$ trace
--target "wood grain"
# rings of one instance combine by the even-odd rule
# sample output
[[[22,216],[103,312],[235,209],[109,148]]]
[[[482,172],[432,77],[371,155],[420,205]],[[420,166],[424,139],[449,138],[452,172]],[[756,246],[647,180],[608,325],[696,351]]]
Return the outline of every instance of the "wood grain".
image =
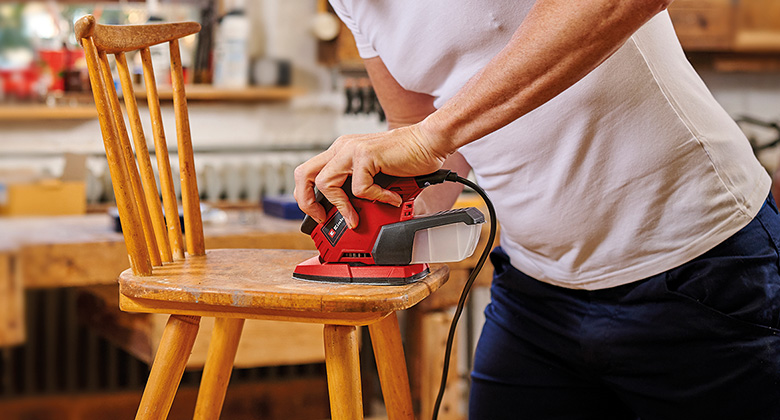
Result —
[[[315,251],[236,249],[232,250],[208,250],[205,256],[196,256],[155,268],[154,276],[137,276],[128,271],[121,273],[119,281],[121,294],[128,298],[185,304],[211,305],[215,307],[292,311],[337,312],[345,313],[376,312],[391,312],[411,307],[440,287],[447,279],[448,270],[445,266],[433,272],[421,281],[402,286],[385,286],[353,285],[297,280],[292,278],[293,269],[299,263],[315,255]]]
[[[48,120],[89,120],[97,118],[97,113],[94,106],[90,105],[66,106],[52,106],[32,104],[16,104],[12,105],[0,104],[0,121],[25,121]]]
[[[75,24],[75,32],[79,40],[90,37],[94,40],[95,46],[102,51],[110,53],[127,52],[166,42],[199,32],[200,24],[193,22],[184,22],[138,25],[105,25],[96,23],[94,16],[88,15],[79,19]]]
[[[0,347],[4,347],[11,346],[23,343],[25,339],[24,304],[24,300],[23,287],[21,283],[21,277],[14,272],[13,267],[14,263],[12,254],[4,251],[0,251]]]
[[[221,418],[227,420],[279,420],[302,419],[325,419],[329,417],[327,387],[324,374],[300,379],[261,380],[250,383],[231,385],[226,398],[225,406]],[[102,391],[104,392],[52,395],[38,395],[30,397],[17,396],[0,399],[0,410],[3,420],[78,420],[133,419],[141,397],[141,392],[129,391],[120,392]],[[192,420],[198,389],[193,387],[182,387],[178,392],[167,420]],[[262,412],[262,417],[258,417],[258,411]],[[321,343],[321,334],[317,334]]]
[[[123,91],[123,96],[128,119],[130,125],[143,187],[144,193],[150,216],[156,242],[160,252],[160,260],[164,262],[173,262],[170,245],[167,236],[160,198],[151,162],[147,144],[136,100],[133,91],[132,81],[129,68],[124,53],[118,53],[116,57],[116,63]]]
[[[422,316],[421,333],[424,338],[421,343],[423,347],[419,355],[421,372],[420,385],[420,418],[426,419],[431,418],[441,379],[443,369],[444,349],[446,345],[448,330],[452,317],[448,312],[429,312]],[[443,420],[448,419],[461,419],[465,418],[464,414],[459,412],[461,397],[459,386],[460,382],[457,372],[458,348],[456,343],[453,347],[445,392],[440,409],[439,418]],[[455,343],[459,342],[456,337]]]
[[[363,416],[362,395],[358,348],[358,334],[355,326],[325,325],[324,330],[324,337],[329,396],[331,408],[331,420],[361,420]]]
[[[136,420],[164,420],[167,416],[180,382],[197,333],[200,318],[195,317],[172,315],[169,320],[162,337],[161,343],[151,370],[136,416]]]
[[[106,93],[106,87],[101,76],[102,72],[97,50],[91,38],[83,38],[82,43],[84,47],[86,60],[89,68],[89,76],[97,109],[107,158],[120,217],[126,226],[140,226],[140,218],[133,201],[133,193],[129,185],[128,174],[124,162],[116,128]],[[143,234],[140,230],[128,230],[125,235],[125,241],[130,258],[131,266],[135,273],[147,275],[151,273],[151,265]]]
[[[173,184],[168,150],[159,100],[157,96],[157,84],[154,77],[153,65],[149,48],[142,48],[140,51],[142,62],[144,79],[147,92],[147,103],[150,113],[160,184],[169,242],[174,260],[184,258],[184,249],[178,212],[178,204]]]
[[[207,420],[219,418],[224,401],[225,395],[231,375],[234,361],[244,325],[244,319],[216,318],[210,342],[207,358],[202,377],[194,416],[194,420]]]
[[[205,251],[203,229],[201,217],[199,196],[196,177],[190,128],[184,84],[184,79],[178,40],[171,40],[170,45],[170,53],[174,111],[176,124],[180,180],[186,237],[187,252],[191,255],[204,255]]]
[[[193,84],[187,86],[187,97],[188,101],[220,101],[243,102],[264,102],[281,101],[288,100],[305,92],[302,89],[294,87],[254,86],[239,89],[221,88],[205,84]],[[160,100],[172,100],[174,96],[174,92],[171,88],[161,87],[158,90],[158,96]],[[143,89],[136,89],[135,94],[137,98],[146,98],[147,94]]]
[[[397,315],[394,313],[376,323],[369,325],[369,329],[384,400],[389,420],[414,420],[414,413],[406,364]]]
[[[168,318],[167,314],[153,313],[149,314],[120,311],[118,284],[83,287],[79,297],[79,317],[81,321],[110,341],[142,361],[151,364],[160,342],[161,335]],[[244,325],[241,339],[233,365],[238,368],[250,368],[264,366],[297,365],[324,362],[324,351],[322,345],[322,325],[310,323],[284,322],[250,319]],[[187,369],[202,369],[206,361],[210,341],[214,328],[214,318],[201,318],[199,333],[193,346],[192,353],[187,363]]]
[[[104,52],[99,52],[98,56],[100,61],[105,86],[112,86],[106,93],[110,104],[118,136],[119,146],[127,173],[130,186],[134,199],[130,204],[134,206],[140,217],[140,226],[124,226],[122,231],[126,229],[130,231],[140,229],[143,233],[151,264],[156,267],[162,264],[160,253],[156,239],[149,210],[138,169],[127,131],[123,114],[116,91],[113,87],[113,78],[107,56]]]

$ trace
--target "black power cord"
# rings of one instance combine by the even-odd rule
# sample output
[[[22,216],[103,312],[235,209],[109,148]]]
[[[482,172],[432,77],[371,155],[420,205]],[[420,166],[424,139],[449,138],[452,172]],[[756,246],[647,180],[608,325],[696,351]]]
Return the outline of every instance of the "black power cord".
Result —
[[[449,330],[444,358],[443,371],[438,393],[433,410],[432,420],[437,420],[439,411],[445,390],[450,362],[456,327],[459,319],[462,313],[471,288],[478,274],[484,265],[492,249],[496,234],[496,215],[494,207],[484,190],[476,184],[469,180],[459,176],[455,172],[450,172],[445,179],[448,181],[457,182],[469,187],[478,194],[484,201],[488,209],[490,220],[490,229],[488,241],[478,261],[467,280],[459,299]]]

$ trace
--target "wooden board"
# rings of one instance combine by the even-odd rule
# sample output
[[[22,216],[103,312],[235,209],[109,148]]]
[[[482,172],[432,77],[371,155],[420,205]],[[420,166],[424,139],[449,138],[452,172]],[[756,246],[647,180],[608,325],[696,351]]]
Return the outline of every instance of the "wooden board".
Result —
[[[706,50],[711,51],[729,50],[733,44],[735,30],[734,13],[734,7],[731,0],[676,0],[669,8],[669,13],[682,46],[687,50],[694,51]]]
[[[419,418],[426,419],[431,417],[439,388],[443,366],[448,331],[452,316],[447,311],[425,313],[422,318],[420,343],[422,350],[419,356],[421,360],[418,367],[421,373],[420,382],[420,413]],[[448,378],[445,392],[439,412],[439,419],[446,420],[461,420],[466,418],[461,402],[467,400],[465,393],[465,385],[458,375],[457,366],[458,354],[457,333],[453,348],[448,373]]]
[[[93,119],[97,118],[97,112],[94,105],[64,106],[49,106],[41,104],[42,105],[0,105],[0,121],[24,121],[47,120],[80,120]]]
[[[185,86],[186,95],[188,101],[243,101],[247,102],[251,101],[255,102],[288,100],[303,93],[301,89],[289,87],[271,87],[251,86],[243,88],[216,88],[211,85],[197,84]],[[164,100],[172,100],[173,96],[173,92],[170,87],[160,86],[158,90],[159,99]],[[136,98],[146,98],[146,89],[141,86],[137,86],[134,90]]]
[[[119,346],[149,364],[153,359],[168,316],[163,314],[140,314],[123,312],[118,309],[118,287],[114,285],[92,287],[82,289],[84,293],[80,298],[80,317],[104,336]],[[324,360],[322,344],[322,327],[316,325],[292,323],[277,323],[265,321],[248,321],[245,326],[235,363],[236,367],[249,367],[299,364],[320,362]],[[201,321],[201,328],[187,368],[201,368],[206,360],[207,349],[213,323],[213,319],[205,318]]]
[[[121,348],[147,363],[151,363],[158,347],[168,316],[163,314],[143,314],[123,312],[119,310],[118,285],[83,287],[79,302],[79,317],[95,330]],[[324,350],[322,342],[322,325],[254,320],[248,320],[245,324],[234,365],[238,368],[319,363],[324,361]],[[209,341],[214,322],[214,318],[202,318],[200,325],[200,330],[187,365],[187,369],[201,369],[206,359]]]
[[[331,313],[381,313],[406,309],[416,304],[446,282],[449,271],[445,265],[433,271],[421,280],[406,285],[384,286],[307,281],[295,279],[291,276],[296,265],[317,255],[316,251],[265,249],[218,249],[207,251],[206,256],[191,256],[184,260],[156,267],[152,276],[134,276],[130,270],[121,273],[119,280],[121,295],[135,301],[146,300],[153,306],[151,302],[170,303],[182,307],[196,305],[205,309],[210,306],[216,311],[223,310],[227,313],[244,310],[259,313],[263,311],[275,311],[288,312],[292,318],[294,312]]]
[[[780,52],[780,3],[776,0],[740,0],[737,15],[737,30],[734,46],[735,51],[762,52]]]
[[[329,417],[329,410],[326,380],[324,376],[300,379],[292,379],[233,385],[228,388],[221,418],[235,420],[252,420],[260,418],[267,420],[321,419]],[[0,410],[3,420],[52,420],[133,419],[142,395],[140,391],[134,392],[45,396],[0,400]],[[191,387],[183,387],[177,392],[168,420],[179,420],[192,419],[198,390]]]
[[[12,254],[8,252],[0,251],[0,347],[11,346],[23,343],[25,339],[24,306],[24,295],[20,277],[13,271],[14,261]]]

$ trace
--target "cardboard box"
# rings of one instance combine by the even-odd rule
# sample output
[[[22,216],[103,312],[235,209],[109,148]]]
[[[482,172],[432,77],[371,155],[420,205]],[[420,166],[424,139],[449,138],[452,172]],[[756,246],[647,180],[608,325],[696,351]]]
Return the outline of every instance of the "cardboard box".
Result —
[[[86,190],[84,181],[64,181],[57,179],[49,179],[30,182],[3,184],[0,189],[5,189],[5,193],[0,192],[0,215],[7,216],[77,215],[86,213]]]
[[[0,173],[0,216],[39,216],[62,215],[77,215],[86,213],[86,156],[81,155],[65,154],[65,166],[62,177],[58,179],[42,178],[32,170],[17,170]]]

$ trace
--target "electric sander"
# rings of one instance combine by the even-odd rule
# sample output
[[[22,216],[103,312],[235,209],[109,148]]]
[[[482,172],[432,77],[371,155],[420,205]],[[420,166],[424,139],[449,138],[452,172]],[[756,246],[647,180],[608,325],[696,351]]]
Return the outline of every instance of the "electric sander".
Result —
[[[377,185],[401,195],[402,204],[398,207],[383,203],[356,198],[351,190],[351,178],[346,179],[343,188],[361,219],[356,229],[348,229],[342,214],[318,191],[315,198],[326,210],[325,222],[319,223],[306,215],[300,230],[312,236],[320,255],[298,264],[292,276],[297,279],[332,282],[389,285],[407,284],[424,278],[429,272],[428,263],[461,261],[473,253],[480,236],[481,224],[485,222],[484,215],[474,207],[446,211],[426,216],[414,216],[414,200],[425,187],[447,181],[461,183],[478,193],[484,201],[490,216],[490,229],[485,247],[463,287],[449,330],[445,350],[442,376],[431,419],[437,420],[445,391],[457,323],[464,309],[469,292],[479,272],[484,265],[492,248],[496,233],[496,215],[494,207],[484,190],[471,181],[447,170],[440,170],[431,174],[416,177],[400,178],[379,174],[373,179]]]
[[[431,174],[415,177],[402,178],[379,174],[373,179],[376,184],[401,196],[402,204],[397,207],[389,204],[357,198],[351,192],[351,177],[347,179],[342,187],[359,216],[360,222],[356,228],[349,230],[345,219],[320,191],[316,192],[316,200],[326,209],[326,217],[321,224],[306,215],[300,230],[312,237],[320,255],[300,263],[294,270],[293,277],[297,279],[346,283],[398,285],[420,280],[429,273],[428,263],[461,261],[474,252],[485,217],[478,209],[472,207],[455,209],[424,216],[414,216],[414,200],[425,187],[449,180],[456,181],[457,175],[447,170],[440,170]]]

